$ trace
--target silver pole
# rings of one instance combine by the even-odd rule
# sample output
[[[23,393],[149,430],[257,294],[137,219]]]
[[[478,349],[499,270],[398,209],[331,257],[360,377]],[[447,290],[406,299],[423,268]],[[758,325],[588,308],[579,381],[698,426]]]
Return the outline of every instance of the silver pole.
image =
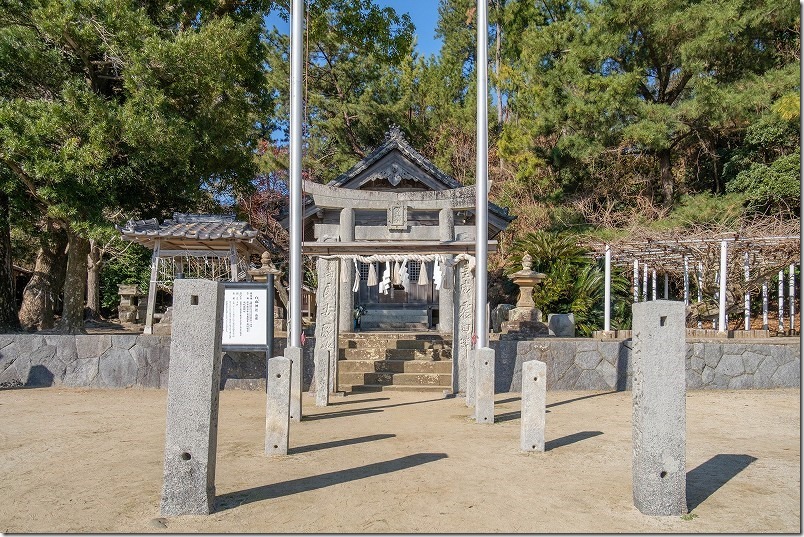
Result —
[[[477,131],[476,170],[476,295],[475,301],[477,348],[488,348],[488,324],[486,314],[487,289],[488,201],[488,144],[487,61],[487,0],[478,0],[477,11],[477,52],[476,56],[477,76],[477,110],[476,127]]]
[[[763,323],[763,330],[769,330],[768,315],[768,293],[769,295],[768,286],[768,280],[764,280],[762,285]]]
[[[606,244],[605,249],[604,296],[604,331],[610,331],[611,301],[611,254],[610,245]]]
[[[684,256],[684,302],[685,306],[688,306],[690,301],[689,288],[689,260],[687,256]]]
[[[727,272],[727,241],[721,241],[720,263],[719,302],[719,307],[718,328],[720,332],[724,332],[727,330],[726,317],[726,294]]]
[[[779,283],[778,284],[778,332],[783,335],[785,331],[784,324],[784,271],[780,269],[778,276]]]
[[[633,269],[633,281],[634,279],[633,288],[633,302],[636,303],[639,301],[639,273],[638,260],[634,260]]]
[[[746,290],[744,294],[744,330],[750,330],[750,294],[748,290],[748,285],[750,277],[750,267],[749,254],[746,250],[744,254],[744,278],[746,286]]]
[[[790,319],[790,335],[794,335],[795,325],[795,264],[790,264],[789,269],[789,297]]]
[[[290,170],[290,199],[289,278],[288,347],[301,347],[301,309],[302,265],[301,244],[303,239],[302,218],[302,105],[303,59],[302,55],[304,7],[304,0],[292,0],[290,35],[291,39],[290,108]]]

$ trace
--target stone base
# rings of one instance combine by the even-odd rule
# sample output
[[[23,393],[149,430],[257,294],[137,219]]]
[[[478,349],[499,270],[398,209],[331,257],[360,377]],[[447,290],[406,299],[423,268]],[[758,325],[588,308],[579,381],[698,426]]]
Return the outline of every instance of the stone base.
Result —
[[[501,324],[502,334],[500,338],[511,339],[505,336],[514,336],[541,337],[548,336],[549,333],[547,325],[541,322],[535,321],[508,321]]]
[[[542,312],[535,308],[524,308],[518,307],[508,311],[508,322],[519,321],[525,321],[542,322]]]

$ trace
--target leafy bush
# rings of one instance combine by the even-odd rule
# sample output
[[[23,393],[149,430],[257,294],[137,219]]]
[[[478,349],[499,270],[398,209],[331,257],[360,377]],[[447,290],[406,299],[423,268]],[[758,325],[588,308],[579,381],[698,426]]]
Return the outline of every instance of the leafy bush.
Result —
[[[116,313],[116,309],[120,299],[118,292],[118,284],[137,284],[141,292],[147,292],[150,279],[150,264],[152,251],[137,244],[131,244],[122,254],[106,262],[101,270],[100,281],[101,306],[104,314]]]
[[[772,213],[782,213],[794,216],[799,213],[801,192],[800,173],[800,151],[776,159],[770,166],[759,163],[752,164],[750,168],[739,173],[736,178],[727,184],[727,192],[744,194],[745,204],[750,210],[767,214]]]

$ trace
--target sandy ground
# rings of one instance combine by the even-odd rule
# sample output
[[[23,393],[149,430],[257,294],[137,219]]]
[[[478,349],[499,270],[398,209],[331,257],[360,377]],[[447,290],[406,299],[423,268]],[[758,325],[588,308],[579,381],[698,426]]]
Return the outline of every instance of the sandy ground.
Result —
[[[258,392],[222,391],[216,482],[216,511],[213,515],[161,518],[159,511],[167,391],[44,388],[0,390],[0,532],[285,532],[738,532],[800,532],[800,390],[689,392],[687,399],[687,495],[692,514],[686,517],[646,517],[633,507],[631,483],[631,392],[548,392],[547,452],[526,454],[519,451],[519,395],[498,393],[494,426],[474,424],[463,399],[446,399],[423,393],[375,393],[339,398],[328,408],[315,408],[311,397],[305,395],[305,419],[291,428],[291,455],[271,459],[263,456],[265,396]]]

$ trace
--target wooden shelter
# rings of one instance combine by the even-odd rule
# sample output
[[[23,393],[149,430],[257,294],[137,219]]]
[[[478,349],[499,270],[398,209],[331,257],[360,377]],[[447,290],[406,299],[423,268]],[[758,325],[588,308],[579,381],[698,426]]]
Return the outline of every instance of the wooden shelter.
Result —
[[[251,256],[258,257],[269,248],[258,232],[246,222],[236,220],[234,215],[219,215],[174,213],[173,217],[160,224],[157,219],[128,221],[124,227],[118,227],[123,239],[135,242],[153,250],[150,281],[147,299],[147,309],[144,333],[152,334],[157,287],[168,288],[173,279],[189,276],[224,281],[238,281],[246,279]]]

